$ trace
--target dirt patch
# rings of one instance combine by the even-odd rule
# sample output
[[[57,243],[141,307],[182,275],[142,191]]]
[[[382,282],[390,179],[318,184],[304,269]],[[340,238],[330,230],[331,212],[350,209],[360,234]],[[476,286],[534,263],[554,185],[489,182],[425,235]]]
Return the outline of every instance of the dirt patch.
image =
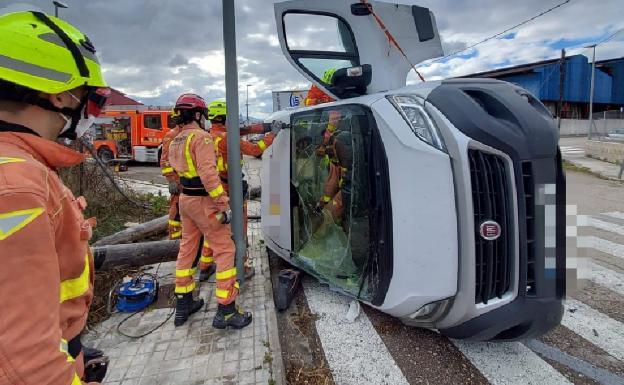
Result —
[[[287,383],[293,385],[335,385],[331,371],[327,363],[322,346],[315,327],[316,316],[309,309],[303,290],[299,290],[289,309],[276,313],[281,347],[286,379]],[[291,266],[279,258],[269,253],[269,258],[272,281],[275,289],[277,281],[277,276],[280,270]]]
[[[620,322],[624,322],[624,297],[615,292],[587,280],[584,285],[583,290],[574,294],[574,297],[585,304],[591,304],[592,307],[597,310]]]
[[[553,346],[570,355],[579,358],[596,366],[610,371],[620,376],[624,375],[624,364],[604,351],[570,330],[563,326],[558,326],[546,335],[539,338],[543,343]]]
[[[490,383],[457,348],[446,338],[430,330],[407,326],[395,318],[367,306],[363,308],[388,350],[410,384],[474,384],[485,385]]]

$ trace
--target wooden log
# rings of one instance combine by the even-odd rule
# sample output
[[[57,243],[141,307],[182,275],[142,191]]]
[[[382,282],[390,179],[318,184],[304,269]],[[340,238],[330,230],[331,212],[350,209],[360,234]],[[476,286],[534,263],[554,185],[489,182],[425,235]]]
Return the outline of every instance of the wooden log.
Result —
[[[166,232],[168,223],[168,216],[164,216],[129,228],[109,236],[102,238],[93,244],[94,247],[108,245],[127,244],[156,235]]]
[[[146,265],[175,260],[177,257],[179,246],[179,241],[166,240],[160,241],[100,246],[93,248],[94,264],[96,270],[107,270],[113,267],[123,265],[133,267],[138,267]]]

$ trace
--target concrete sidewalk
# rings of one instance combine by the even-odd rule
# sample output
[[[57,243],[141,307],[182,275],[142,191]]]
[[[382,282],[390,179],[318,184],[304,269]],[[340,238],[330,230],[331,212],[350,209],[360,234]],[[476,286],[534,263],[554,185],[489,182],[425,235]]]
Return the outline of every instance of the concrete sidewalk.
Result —
[[[207,303],[204,308],[192,316],[185,325],[175,328],[172,317],[152,333],[142,338],[132,339],[121,335],[117,329],[119,324],[128,314],[115,313],[82,339],[85,344],[102,349],[111,360],[107,376],[104,384],[117,385],[157,384],[186,385],[248,384],[279,385],[284,384],[284,373],[267,256],[261,241],[259,223],[250,223],[250,251],[256,271],[255,276],[243,285],[237,303],[247,310],[253,312],[254,319],[252,324],[243,330],[215,330],[211,325],[217,305],[214,295],[214,275],[209,282],[200,283],[199,294]],[[125,334],[140,335],[158,326],[173,312],[173,308],[162,308],[138,314],[123,324],[121,329]],[[156,273],[160,278],[161,286],[173,283],[175,261],[152,266],[148,272]]]

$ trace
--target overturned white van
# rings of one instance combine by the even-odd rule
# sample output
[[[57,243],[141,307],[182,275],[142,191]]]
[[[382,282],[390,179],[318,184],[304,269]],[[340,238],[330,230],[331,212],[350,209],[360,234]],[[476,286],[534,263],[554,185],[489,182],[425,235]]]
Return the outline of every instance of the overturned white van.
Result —
[[[541,335],[560,323],[565,289],[565,186],[556,127],[548,110],[528,92],[512,84],[491,80],[458,79],[426,82],[405,88],[406,77],[412,65],[443,54],[434,16],[427,8],[379,1],[298,0],[276,3],[275,10],[280,44],[290,63],[337,102],[279,112],[268,119],[280,132],[263,157],[262,193],[262,226],[268,250],[338,290],[412,325],[436,329],[448,336],[481,340],[511,340]]]

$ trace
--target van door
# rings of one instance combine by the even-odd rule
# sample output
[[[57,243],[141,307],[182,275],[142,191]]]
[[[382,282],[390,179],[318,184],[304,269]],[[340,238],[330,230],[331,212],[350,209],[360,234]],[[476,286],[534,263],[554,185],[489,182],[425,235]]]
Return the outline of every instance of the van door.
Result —
[[[441,56],[443,52],[434,16],[429,9],[415,5],[408,5],[369,0],[291,0],[277,3],[274,6],[279,41],[283,52],[289,62],[304,76],[325,92],[339,99],[356,95],[343,93],[341,88],[332,83],[332,74],[337,70],[370,64],[370,82],[360,94],[369,94],[403,87],[406,83],[406,76],[413,66],[425,60]],[[346,76],[359,75],[358,71],[347,72]]]

